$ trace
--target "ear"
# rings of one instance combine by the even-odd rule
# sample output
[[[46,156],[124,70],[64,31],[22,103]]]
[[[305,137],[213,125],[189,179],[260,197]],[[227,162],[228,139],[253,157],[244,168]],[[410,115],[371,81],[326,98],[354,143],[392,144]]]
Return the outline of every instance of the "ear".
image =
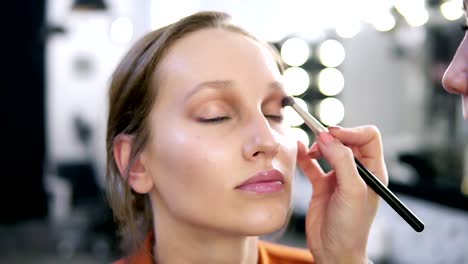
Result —
[[[152,176],[149,172],[151,172],[145,166],[145,162],[143,161],[144,153],[140,153],[133,164],[132,163],[129,172],[128,179],[123,178],[123,180],[127,182],[134,191],[142,194],[147,193],[153,188],[154,184]],[[124,173],[125,173],[129,165],[131,153],[134,141],[132,136],[128,135],[119,135],[115,140],[114,145],[113,154],[120,173],[122,177],[125,177]]]

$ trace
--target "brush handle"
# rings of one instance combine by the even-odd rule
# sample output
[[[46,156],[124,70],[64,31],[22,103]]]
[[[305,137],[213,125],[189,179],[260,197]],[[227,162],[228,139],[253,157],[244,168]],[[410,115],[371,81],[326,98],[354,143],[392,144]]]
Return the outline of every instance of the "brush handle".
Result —
[[[381,197],[416,231],[419,232],[423,231],[424,227],[424,223],[411,211],[374,175],[358,160],[355,157],[355,162],[359,173],[366,183],[370,187]]]
[[[354,158],[359,174],[363,178],[367,185],[371,188],[391,206],[417,233],[423,231],[424,227],[424,223],[401,202],[381,181],[368,170],[365,167],[360,161]],[[308,127],[318,136],[322,132],[328,132],[328,129],[324,126],[304,109],[297,105],[292,97],[285,97],[282,102],[282,106],[289,105],[301,116]]]

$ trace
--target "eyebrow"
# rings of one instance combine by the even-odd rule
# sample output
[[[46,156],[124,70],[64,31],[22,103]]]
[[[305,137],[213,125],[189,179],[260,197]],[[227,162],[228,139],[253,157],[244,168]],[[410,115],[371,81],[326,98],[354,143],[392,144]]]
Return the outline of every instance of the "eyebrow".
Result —
[[[201,90],[208,88],[211,89],[231,89],[234,85],[235,82],[231,80],[210,80],[212,81],[208,81],[202,82],[198,84],[192,89],[191,89],[185,97],[185,101],[195,94]],[[271,82],[267,85],[270,89],[279,90],[285,94],[283,84],[277,81],[272,81],[274,82]]]

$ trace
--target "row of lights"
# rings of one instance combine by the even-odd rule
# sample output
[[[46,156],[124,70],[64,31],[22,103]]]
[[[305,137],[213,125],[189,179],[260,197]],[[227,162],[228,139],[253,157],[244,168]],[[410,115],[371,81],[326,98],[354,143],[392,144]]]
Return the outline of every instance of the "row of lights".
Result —
[[[429,12],[425,5],[426,0],[392,0],[392,5],[387,1],[378,1],[372,6],[375,7],[369,14],[363,14],[360,19],[346,19],[334,26],[336,34],[342,38],[351,38],[357,35],[361,29],[361,20],[372,24],[375,29],[379,31],[388,31],[392,29],[396,26],[396,20],[394,16],[391,12],[391,9],[394,8],[401,14],[409,25],[416,27],[421,26],[428,22],[429,18]],[[114,42],[121,43],[127,43],[132,39],[133,33],[133,22],[127,17],[117,17],[112,23],[110,29],[110,37]],[[460,0],[447,0],[440,4],[439,9],[442,16],[449,21],[457,20],[463,16],[463,12]],[[293,61],[293,66],[298,63]]]
[[[418,27],[428,23],[430,14],[425,5],[426,0],[399,0],[385,1],[381,0],[376,2],[367,14],[361,14],[361,17],[357,16],[346,19],[335,25],[335,33],[342,38],[351,38],[357,35],[361,29],[361,21],[371,24],[377,31],[387,31],[391,30],[396,26],[397,22],[395,17],[392,13],[393,8],[403,17],[408,25],[414,27]],[[463,15],[462,5],[460,0],[446,0],[440,4],[439,9],[440,14],[448,21],[454,21],[460,19]]]
[[[312,85],[311,79],[315,79],[315,85],[323,98],[315,105],[316,109],[314,109],[317,114],[320,121],[326,125],[336,125],[342,121],[344,117],[344,107],[342,102],[334,96],[338,95],[344,88],[344,76],[336,67],[340,66],[343,62],[345,58],[345,50],[342,44],[336,40],[332,39],[323,41],[316,49],[314,54],[308,43],[304,40],[300,38],[290,38],[283,42],[280,49],[281,58],[288,67],[283,74],[283,78],[284,86],[288,95],[295,96],[296,102],[305,110],[309,111],[309,103],[298,97],[304,95]],[[309,138],[307,133],[299,127],[303,124],[302,118],[291,108],[287,107],[284,111],[285,121],[292,127],[294,132],[300,140],[307,144],[309,143]],[[316,57],[322,66],[322,69],[315,73],[308,72],[303,66],[311,57]]]
[[[394,8],[401,14],[409,25],[416,27],[421,26],[428,22],[429,18],[429,12],[425,5],[426,0],[382,0],[378,1],[370,0],[369,1],[375,1],[373,5],[369,2],[368,4],[374,8],[369,8],[369,12],[363,14],[362,9],[360,12],[357,4],[352,4],[349,6],[357,9],[346,12],[350,15],[350,19],[345,19],[335,25],[336,34],[342,38],[351,38],[357,35],[361,29],[361,21],[372,24],[375,29],[379,31],[388,31],[392,29],[396,26],[396,20],[391,11]],[[112,22],[110,30],[110,37],[114,42],[121,43],[127,43],[132,39],[133,31],[133,23],[128,17],[119,17]],[[439,7],[440,14],[447,20],[452,21],[459,19],[463,16],[463,12],[460,0],[446,0],[441,3]],[[352,20],[353,14],[355,16]]]
[[[429,12],[425,5],[426,0],[415,0],[411,1],[405,0],[393,0],[393,5],[383,8],[372,17],[365,18],[364,21],[368,22],[373,25],[376,30],[381,31],[388,31],[393,29],[396,25],[396,18],[392,15],[391,10],[394,7],[410,26],[417,27],[424,25],[429,21]],[[440,4],[439,9],[440,13],[446,20],[453,21],[462,17],[463,13],[461,1],[457,0],[447,0]],[[337,27],[336,30],[337,34],[344,38],[348,37],[341,32],[344,31]],[[353,25],[348,25],[349,27]]]
[[[320,121],[326,125],[335,125],[341,123],[345,113],[343,104],[336,96],[344,89],[344,76],[337,67],[345,60],[345,50],[342,44],[336,40],[330,39],[323,42],[313,51],[307,42],[300,38],[291,38],[282,43],[280,50],[282,59],[288,66],[283,75],[285,88],[288,94],[295,97],[297,103],[304,109],[316,113]],[[372,24],[377,31],[388,31],[396,27],[396,20],[390,9],[395,8],[410,26],[415,27],[424,25],[429,19],[429,13],[425,6],[425,0],[392,0],[393,4],[389,5],[387,9],[383,8],[383,12],[375,12],[371,19],[349,20],[345,23],[339,23],[335,28],[336,34],[342,38],[352,38],[361,31],[361,21],[368,22]],[[286,122],[293,127],[294,134],[308,146],[309,140],[308,133],[301,129],[303,121],[293,109],[287,107],[284,114]],[[440,12],[445,19],[452,21],[459,19],[463,16],[460,0],[449,0],[444,2],[439,6]],[[310,109],[311,104],[298,97],[306,94],[314,82],[323,98]],[[311,57],[316,57],[324,68],[317,72],[308,71],[302,67]]]

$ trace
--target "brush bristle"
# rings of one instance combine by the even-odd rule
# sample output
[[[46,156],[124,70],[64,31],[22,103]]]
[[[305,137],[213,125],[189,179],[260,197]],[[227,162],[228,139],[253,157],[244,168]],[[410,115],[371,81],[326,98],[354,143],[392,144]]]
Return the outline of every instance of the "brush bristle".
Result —
[[[288,96],[287,96],[283,98],[281,104],[282,102],[282,105],[283,107],[288,106],[292,106],[294,103],[294,99],[292,97]]]

